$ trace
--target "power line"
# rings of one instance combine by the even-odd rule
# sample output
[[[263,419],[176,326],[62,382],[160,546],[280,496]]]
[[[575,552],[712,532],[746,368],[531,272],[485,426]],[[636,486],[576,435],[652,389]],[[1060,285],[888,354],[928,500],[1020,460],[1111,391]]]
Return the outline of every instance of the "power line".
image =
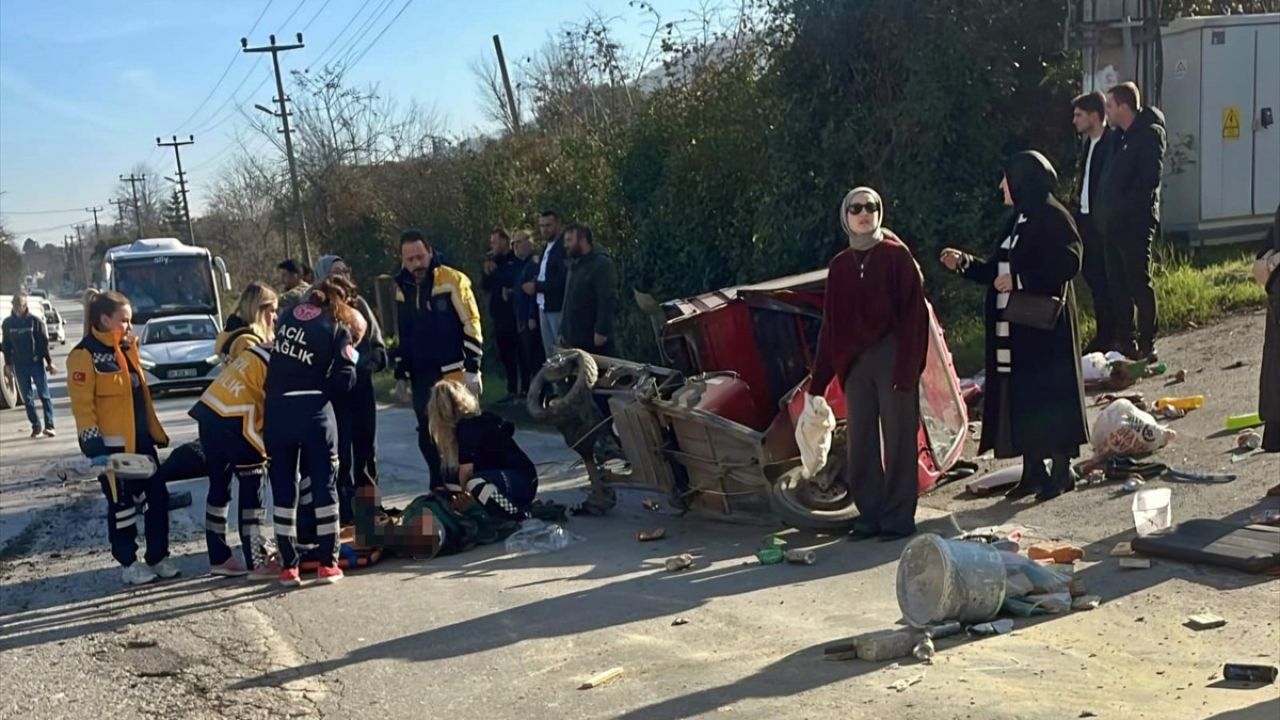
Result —
[[[180,129],[187,125],[190,121],[196,117],[214,95],[225,79],[238,58],[243,54],[238,51],[236,51],[231,59],[227,64],[213,87],[197,107],[182,121],[176,127]],[[248,34],[252,34],[261,22],[275,0],[269,0],[255,21]]]
[[[309,63],[306,69],[307,72],[318,63],[338,41],[346,32],[363,12],[372,0],[364,0],[364,1],[353,16],[348,20],[346,24],[323,49],[313,62]]]
[[[332,0],[326,0],[319,9],[303,27],[302,32],[306,32],[330,3]]]
[[[394,0],[382,0],[380,3],[346,43],[335,53],[334,58],[343,58],[333,62],[340,67],[353,49],[365,38],[375,25],[390,8]]]
[[[216,120],[228,107],[234,103],[239,106],[238,92],[249,79],[253,73],[261,64],[264,59],[259,56],[236,88],[210,116],[206,124],[192,132],[204,134],[220,126],[236,114],[231,112]],[[248,95],[254,95],[271,79],[269,74]],[[232,108],[233,112],[239,108]]]
[[[90,222],[90,218],[86,217],[74,223],[60,223],[56,225],[40,228],[16,230],[10,232],[15,236],[28,235],[51,231],[68,227],[72,227],[77,224],[84,224]],[[83,212],[83,207],[79,210]]]
[[[395,23],[407,9],[413,0],[407,0],[396,14],[382,30],[356,58],[346,65],[345,69],[349,70],[355,67],[378,42],[383,36]]]
[[[304,5],[307,0],[299,0],[298,4],[290,14],[286,18],[276,32],[278,33],[283,32],[284,29]],[[251,35],[254,30],[250,30]]]
[[[1,210],[0,214],[5,215],[32,215],[55,214],[71,212],[80,212],[84,210],[83,206],[75,208],[42,210],[18,211]]]

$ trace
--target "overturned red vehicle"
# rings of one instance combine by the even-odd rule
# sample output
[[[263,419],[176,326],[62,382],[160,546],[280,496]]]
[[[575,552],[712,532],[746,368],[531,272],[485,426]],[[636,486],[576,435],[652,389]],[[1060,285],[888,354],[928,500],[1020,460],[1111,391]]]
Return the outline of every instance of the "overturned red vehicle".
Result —
[[[612,487],[633,487],[661,492],[677,508],[732,521],[782,523],[796,527],[827,530],[844,529],[858,515],[843,477],[845,400],[837,382],[825,390],[839,421],[828,466],[814,478],[802,479],[794,429],[805,393],[820,325],[826,270],[732,288],[660,304],[638,293],[637,300],[652,322],[664,365],[654,366],[572,351],[551,358],[531,387],[528,411],[537,419],[555,423],[586,464],[597,503],[612,503]],[[921,384],[922,423],[919,432],[919,490],[927,492],[960,457],[967,425],[966,409],[943,334],[931,312],[930,350]]]

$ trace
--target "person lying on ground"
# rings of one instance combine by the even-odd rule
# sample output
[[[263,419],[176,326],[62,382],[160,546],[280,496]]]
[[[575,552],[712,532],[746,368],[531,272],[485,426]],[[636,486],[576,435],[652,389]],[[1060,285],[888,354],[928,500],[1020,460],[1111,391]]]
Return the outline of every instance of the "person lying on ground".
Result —
[[[467,493],[451,492],[441,489],[416,497],[404,509],[385,509],[378,503],[378,488],[372,485],[356,487],[353,503],[355,545],[361,548],[379,548],[401,558],[429,559],[441,555],[457,554],[472,547],[501,541],[518,528],[518,521],[492,515]]]

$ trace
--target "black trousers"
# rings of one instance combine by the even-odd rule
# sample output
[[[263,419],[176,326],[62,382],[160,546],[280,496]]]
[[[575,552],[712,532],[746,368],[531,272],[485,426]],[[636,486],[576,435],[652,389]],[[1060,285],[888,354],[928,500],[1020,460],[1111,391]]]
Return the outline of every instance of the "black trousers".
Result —
[[[1089,288],[1092,297],[1096,322],[1096,331],[1095,338],[1108,350],[1117,339],[1115,324],[1113,301],[1107,270],[1107,258],[1106,241],[1092,216],[1077,214],[1077,220],[1084,247],[1082,275]]]
[[[201,445],[205,450],[209,483],[206,504],[206,542],[210,565],[219,565],[231,559],[232,552],[227,542],[227,525],[232,495],[233,476],[239,484],[237,517],[242,550],[247,568],[251,570],[268,559],[261,531],[264,514],[263,483],[267,459],[242,435],[242,422],[236,418],[218,418],[201,421],[198,427]]]
[[[847,447],[848,461],[845,480],[860,514],[855,526],[858,531],[872,533],[914,534],[916,528],[914,517],[918,500],[918,461],[917,440],[920,422],[918,384],[909,391],[894,390],[893,384],[896,356],[896,340],[889,336],[861,354],[850,369],[844,387],[847,405],[848,433]]]
[[[334,399],[334,412],[337,424],[337,450],[339,462],[337,489],[340,512],[340,522],[345,525],[353,523],[352,502],[356,486],[377,485],[376,446],[376,400],[371,373],[360,372],[352,390]]]
[[[523,389],[527,392],[532,383],[532,379],[542,367],[546,359],[540,330],[536,328],[530,329],[526,326],[519,331],[519,341],[521,361],[521,371],[523,375]]]
[[[442,481],[441,462],[438,450],[430,435],[425,411],[434,385],[440,380],[441,376],[415,372],[411,380],[412,390],[412,400],[415,416],[417,420],[418,440],[419,448],[430,473],[430,482]]]
[[[269,472],[273,498],[273,521],[283,569],[297,568],[300,561],[297,545],[299,534],[299,468],[304,467],[309,477],[315,515],[316,535],[321,555],[329,566],[337,566],[339,523],[336,492],[337,458],[337,430],[332,405],[322,396],[269,398],[265,407],[264,436],[267,453],[270,459]]]
[[[113,558],[125,568],[136,562],[137,548],[137,523],[139,514],[144,519],[146,543],[145,563],[155,565],[169,556],[169,499],[167,487],[161,474],[157,473],[149,478],[116,478],[116,493],[113,499],[107,475],[98,476],[100,484],[107,501],[107,520],[108,534]],[[155,447],[143,440],[135,451],[156,458]],[[107,454],[123,452],[124,448],[110,448]]]
[[[496,339],[500,359],[503,365],[506,376],[507,391],[509,395],[517,395],[528,387],[527,381],[523,382],[524,376],[521,360],[519,333],[513,318],[510,322],[498,322],[496,328]]]
[[[1151,351],[1156,331],[1156,301],[1151,272],[1151,254],[1156,228],[1150,230],[1128,231],[1108,236],[1106,244],[1106,269],[1114,310],[1115,338],[1122,343],[1136,342],[1140,350]]]

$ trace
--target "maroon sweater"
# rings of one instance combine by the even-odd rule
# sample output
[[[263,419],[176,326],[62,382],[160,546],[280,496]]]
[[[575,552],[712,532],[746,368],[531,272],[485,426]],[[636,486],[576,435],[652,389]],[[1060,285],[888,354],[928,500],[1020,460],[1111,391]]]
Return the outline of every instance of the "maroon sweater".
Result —
[[[923,371],[927,352],[929,315],[923,291],[920,271],[907,247],[894,235],[885,230],[883,241],[866,251],[844,250],[832,260],[826,282],[823,317],[809,391],[816,395],[823,394],[833,377],[843,380],[859,355],[887,336],[894,335],[896,339],[896,358],[893,382],[895,389],[910,390],[916,386]]]

